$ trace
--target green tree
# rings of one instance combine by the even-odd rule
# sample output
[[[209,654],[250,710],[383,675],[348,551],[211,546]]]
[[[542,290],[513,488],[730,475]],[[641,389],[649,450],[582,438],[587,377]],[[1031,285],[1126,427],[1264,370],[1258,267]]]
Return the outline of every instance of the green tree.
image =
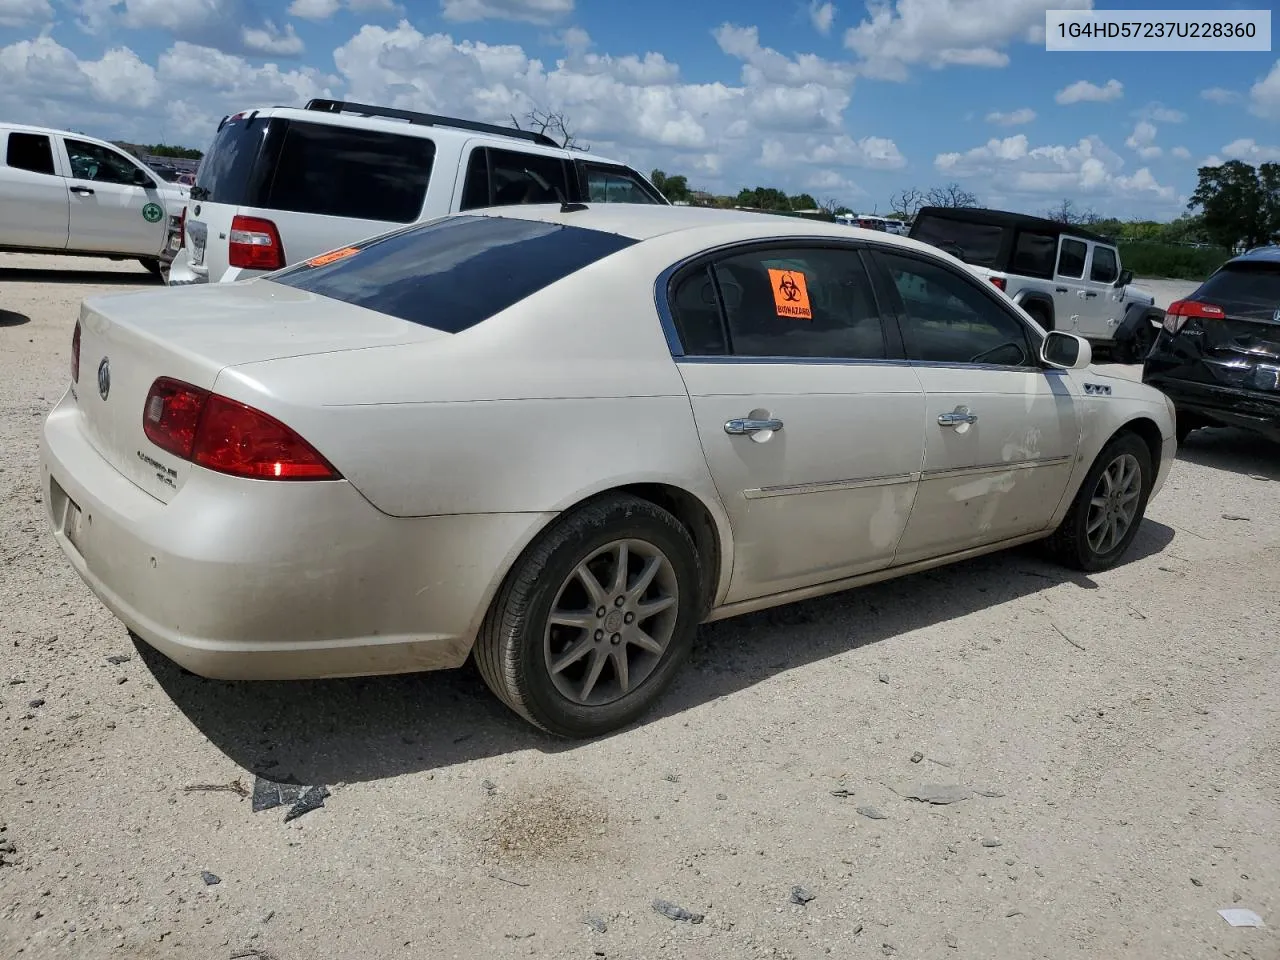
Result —
[[[197,160],[203,159],[203,151],[193,148],[163,144],[154,144],[152,145],[143,145],[143,149],[153,156]]]
[[[1259,169],[1237,159],[1215,167],[1201,167],[1198,171],[1198,186],[1187,205],[1189,210],[1200,209],[1203,229],[1214,242],[1229,248],[1242,241],[1246,247],[1258,246],[1269,242],[1280,230],[1280,163],[1263,163]]]
[[[740,206],[753,207],[758,209],[788,211],[792,209],[791,202],[787,195],[781,190],[771,187],[756,187],[754,188],[743,188],[738,195],[736,203]]]
[[[789,198],[790,209],[797,211],[818,209],[819,205],[813,196],[806,193],[802,193]]]
[[[651,171],[650,179],[654,186],[669,200],[673,202],[688,201],[692,192],[688,185],[687,178],[683,175],[669,175],[660,169],[655,169]]]

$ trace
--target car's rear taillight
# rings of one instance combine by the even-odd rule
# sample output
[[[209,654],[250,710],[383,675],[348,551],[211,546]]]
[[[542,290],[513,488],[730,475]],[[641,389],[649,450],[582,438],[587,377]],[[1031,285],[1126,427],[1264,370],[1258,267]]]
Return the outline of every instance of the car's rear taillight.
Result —
[[[247,478],[291,480],[336,480],[342,477],[325,458],[292,429],[274,418],[247,405],[177,380],[162,377],[153,383],[144,405],[143,424],[145,434],[156,446],[176,456],[214,471]]]
[[[259,270],[276,270],[285,266],[285,257],[282,243],[276,225],[270,220],[236,214],[232,221],[229,237],[229,267]]]
[[[989,278],[991,283],[1003,292],[1007,289],[1007,280],[1005,277],[993,276]]]
[[[1178,334],[1184,326],[1188,319],[1209,320],[1220,320],[1225,319],[1226,314],[1224,309],[1219,306],[1186,299],[1173,302],[1167,309],[1162,326],[1165,331],[1171,334]]]
[[[71,372],[73,383],[78,383],[79,366],[81,346],[81,325],[77,319],[73,332],[71,354]]]

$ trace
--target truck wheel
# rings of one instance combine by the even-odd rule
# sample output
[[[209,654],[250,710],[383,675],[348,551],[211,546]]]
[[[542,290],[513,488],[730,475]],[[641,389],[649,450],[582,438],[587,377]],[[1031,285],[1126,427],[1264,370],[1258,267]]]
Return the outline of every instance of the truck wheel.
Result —
[[[1134,364],[1143,363],[1155,340],[1155,333],[1148,318],[1144,316],[1135,329],[1132,337],[1129,341],[1122,345],[1119,351],[1119,359],[1124,363]]]
[[[1037,304],[1033,304],[1024,308],[1029,315],[1047,332],[1054,329],[1053,321],[1044,307]]]

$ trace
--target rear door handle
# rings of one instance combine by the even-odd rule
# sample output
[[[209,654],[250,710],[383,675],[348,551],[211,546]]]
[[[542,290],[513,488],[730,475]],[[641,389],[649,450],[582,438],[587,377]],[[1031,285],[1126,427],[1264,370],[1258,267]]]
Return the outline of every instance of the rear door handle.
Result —
[[[1083,294],[1087,298],[1095,298],[1099,295],[1096,292],[1088,291]]]
[[[958,406],[955,410],[949,413],[944,413],[938,416],[937,421],[939,425],[946,426],[959,426],[965,424],[972,424],[978,421],[977,415],[970,412],[966,406]]]
[[[765,431],[780,431],[783,427],[783,422],[778,419],[759,419],[741,418],[727,421],[724,425],[725,433],[732,435],[748,435]]]
[[[72,193],[83,195],[92,195],[96,192],[92,188],[76,185],[69,188]]]
[[[1067,287],[1059,286],[1054,288],[1056,293],[1064,294],[1069,292]]]

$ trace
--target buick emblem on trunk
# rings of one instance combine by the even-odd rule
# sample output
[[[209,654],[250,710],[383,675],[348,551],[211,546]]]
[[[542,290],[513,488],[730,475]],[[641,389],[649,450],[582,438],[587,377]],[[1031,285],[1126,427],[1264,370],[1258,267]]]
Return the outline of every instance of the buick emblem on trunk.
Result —
[[[111,385],[109,364],[109,360],[105,355],[98,366],[97,376],[98,391],[102,400],[106,400],[109,394]]]

